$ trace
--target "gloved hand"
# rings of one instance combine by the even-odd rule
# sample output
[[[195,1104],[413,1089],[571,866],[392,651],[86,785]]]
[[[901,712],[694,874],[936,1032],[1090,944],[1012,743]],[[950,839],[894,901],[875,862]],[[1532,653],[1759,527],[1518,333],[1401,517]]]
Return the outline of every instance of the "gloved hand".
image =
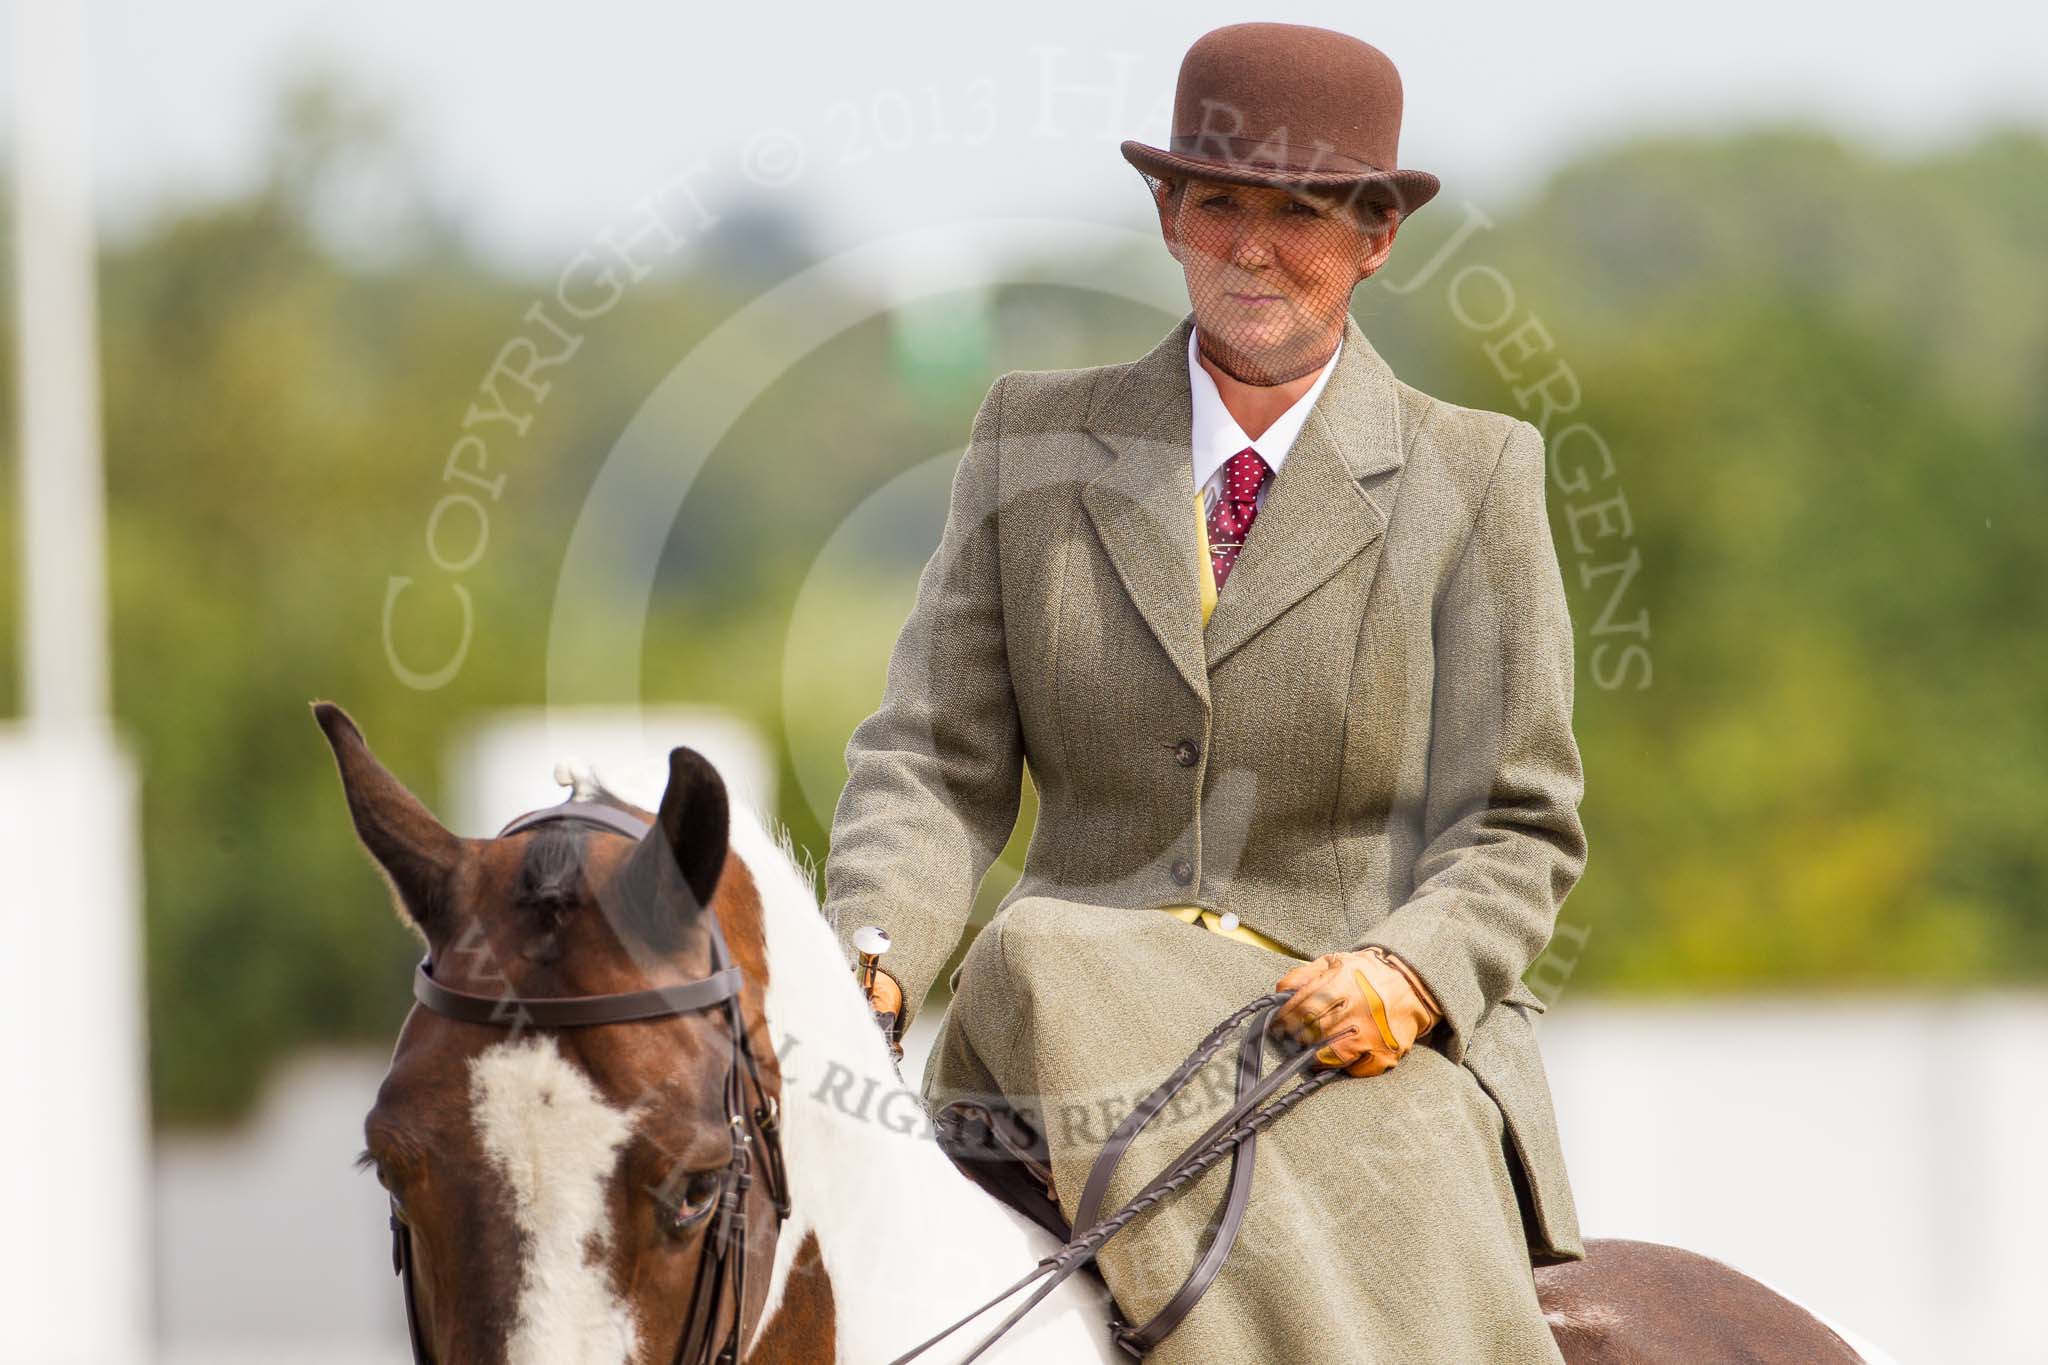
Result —
[[[899,1023],[903,1008],[903,993],[901,985],[886,969],[876,966],[873,970],[873,979],[867,991],[868,1001],[891,1047],[893,1055],[899,1059],[902,1055]]]
[[[887,970],[878,966],[873,969],[873,980],[868,992],[869,1003],[877,1014],[900,1015],[903,1003],[903,992],[900,984]]]
[[[1389,951],[1375,944],[1361,951],[1326,954],[1291,970],[1276,983],[1276,990],[1295,992],[1274,1015],[1273,1031],[1312,1045],[1351,1025],[1351,1032],[1318,1050],[1317,1060],[1355,1076],[1374,1076],[1390,1069],[1441,1017],[1441,1009],[1411,967]]]

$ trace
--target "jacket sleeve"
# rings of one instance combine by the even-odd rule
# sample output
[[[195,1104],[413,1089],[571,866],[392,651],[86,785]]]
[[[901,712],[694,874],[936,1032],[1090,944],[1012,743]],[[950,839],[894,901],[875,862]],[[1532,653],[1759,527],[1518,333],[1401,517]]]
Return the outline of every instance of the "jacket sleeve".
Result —
[[[1423,837],[1411,896],[1353,947],[1379,943],[1411,965],[1443,1007],[1446,1055],[1460,1060],[1480,1017],[1508,993],[1549,941],[1560,906],[1584,869],[1587,847],[1578,811],[1584,779],[1572,727],[1574,660],[1572,629],[1545,509],[1545,456],[1542,435],[1527,421],[1516,421],[1504,443],[1465,544],[1434,612],[1435,673]]]
[[[919,576],[913,608],[892,649],[879,708],[855,728],[845,751],[848,775],[835,809],[825,869],[825,912],[851,965],[856,959],[851,937],[861,925],[879,925],[893,941],[881,964],[904,987],[904,1025],[914,1017],[968,921],[980,881],[1006,845],[1019,814],[1024,753],[1021,727],[1006,654],[998,549],[999,447],[1004,376],[993,385],[975,417],[966,453],[957,468],[941,542]]]

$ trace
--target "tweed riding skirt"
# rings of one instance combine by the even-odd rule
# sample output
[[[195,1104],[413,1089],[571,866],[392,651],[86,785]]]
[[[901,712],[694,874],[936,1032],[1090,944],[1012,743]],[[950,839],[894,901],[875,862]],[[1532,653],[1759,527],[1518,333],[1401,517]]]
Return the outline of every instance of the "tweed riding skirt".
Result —
[[[1381,1077],[1343,1079],[1310,1096],[1259,1136],[1251,1198],[1235,1249],[1205,1296],[1148,1358],[1160,1365],[1521,1365],[1562,1365],[1539,1305],[1503,1139],[1502,1113],[1467,1070],[1424,1043]],[[927,1104],[991,1092],[1038,1117],[1046,1134],[1060,1205],[1071,1222],[1089,1171],[1107,1135],[1228,1013],[1269,990],[1297,961],[1149,909],[1127,909],[1038,896],[1015,900],[978,937],[964,960],[923,1081]],[[1098,1258],[1105,1279],[1129,1321],[1142,1324],[1175,1293],[1208,1242],[1227,1190],[1227,1160],[1117,1233]],[[1120,1208],[1232,1102],[1236,1045],[1226,1046],[1130,1146],[1109,1188],[1104,1213]],[[1268,1048],[1267,1071],[1284,1059],[1277,1043]]]

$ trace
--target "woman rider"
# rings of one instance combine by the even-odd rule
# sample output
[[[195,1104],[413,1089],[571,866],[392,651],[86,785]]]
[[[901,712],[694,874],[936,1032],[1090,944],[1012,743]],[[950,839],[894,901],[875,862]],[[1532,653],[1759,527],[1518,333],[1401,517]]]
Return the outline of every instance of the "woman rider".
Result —
[[[1028,763],[1040,806],[1022,877],[966,954],[923,1083],[929,1104],[978,1095],[1031,1114],[1045,1132],[1056,1198],[1068,1220],[1106,1134],[1226,1014],[1269,989],[1291,992],[1277,1028],[1352,1076],[1309,1098],[1259,1138],[1250,1207],[1223,1273],[1148,1358],[1164,1362],[1559,1361],[1534,1293],[1531,1264],[1583,1256],[1523,976],[1585,864],[1569,620],[1544,508],[1543,438],[1527,421],[1439,401],[1394,378],[1348,313],[1352,289],[1384,265],[1401,222],[1437,191],[1434,176],[1397,167],[1401,81],[1384,53],[1344,34],[1291,24],[1238,24],[1205,34],[1183,59],[1169,148],[1122,144],[1153,195],[1166,248],[1184,268],[1192,312],[1148,354],[1129,364],[1002,375],[977,412],[941,539],[892,654],[881,706],[853,732],[826,868],[826,910],[849,949],[858,926],[880,926],[894,942],[870,995],[907,1024],[959,938],[981,877],[1009,839]],[[1221,1166],[1128,1226],[1100,1254],[1102,1272],[1128,1322],[1143,1323],[1172,1296],[1201,1252],[1228,1176]],[[1228,1052],[1129,1148],[1105,1204],[1118,1208],[1229,1102]]]

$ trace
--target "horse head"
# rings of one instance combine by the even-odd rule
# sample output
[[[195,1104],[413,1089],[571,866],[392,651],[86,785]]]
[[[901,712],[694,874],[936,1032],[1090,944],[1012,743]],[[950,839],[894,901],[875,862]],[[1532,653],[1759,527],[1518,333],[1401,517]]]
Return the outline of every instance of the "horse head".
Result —
[[[771,1124],[782,1082],[763,1013],[766,964],[759,898],[745,864],[730,851],[726,785],[701,753],[676,747],[659,810],[651,813],[604,793],[496,838],[466,838],[450,832],[372,754],[356,724],[337,706],[321,702],[313,709],[335,757],[357,835],[388,883],[401,918],[423,942],[433,984],[461,997],[495,997],[506,1008],[489,1022],[416,1007],[408,1014],[365,1127],[365,1164],[389,1192],[413,1298],[416,1355],[440,1365],[624,1365],[683,1358],[686,1336],[714,1343],[761,1319],[778,1238],[777,1192],[735,1103]],[[728,952],[741,977],[736,1003],[582,1027],[544,1026],[543,1001],[702,988]]]

